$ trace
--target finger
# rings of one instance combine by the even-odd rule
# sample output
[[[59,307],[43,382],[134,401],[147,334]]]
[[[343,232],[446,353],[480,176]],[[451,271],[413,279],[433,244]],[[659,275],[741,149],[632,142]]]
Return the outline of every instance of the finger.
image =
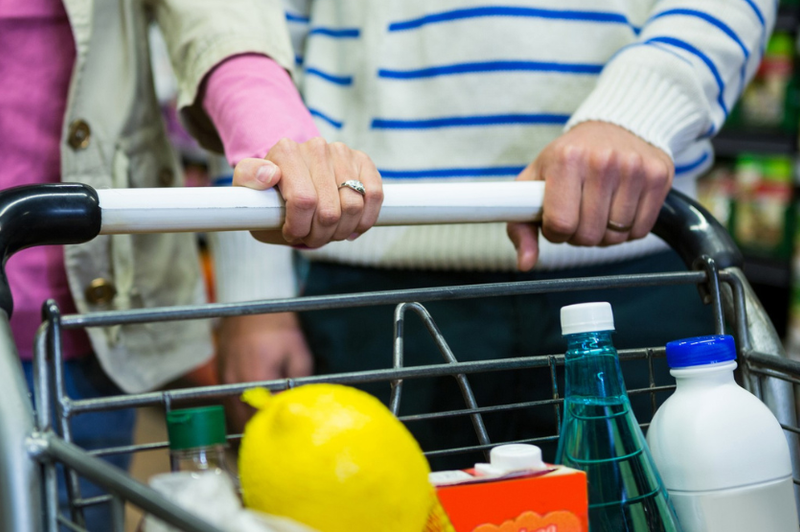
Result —
[[[341,216],[333,236],[333,240],[341,241],[353,235],[361,219],[365,203],[365,197],[357,191],[347,187],[342,187],[338,189],[341,212]],[[347,181],[359,179],[358,169],[353,159],[353,153],[344,143],[336,142],[329,145],[332,166],[335,177],[334,183],[340,185]]]
[[[273,244],[280,244],[285,245],[287,242],[282,229],[274,229],[276,230],[251,231],[251,235],[257,240],[264,243]]]
[[[313,360],[310,353],[306,352],[298,352],[294,353],[289,357],[286,370],[286,378],[296,378],[310,376],[313,371]]]
[[[359,170],[358,178],[365,186],[364,207],[359,223],[356,227],[354,237],[362,234],[372,227],[377,221],[384,197],[381,177],[373,161],[362,152],[355,151],[356,163]]]
[[[525,167],[521,173],[517,176],[515,180],[522,181],[533,181],[540,180],[539,175],[538,166],[536,162],[534,162]]]
[[[517,251],[517,266],[520,271],[526,272],[531,270],[537,262],[539,253],[538,238],[538,226],[533,224],[517,223],[509,223],[507,226],[507,233]]]
[[[549,156],[539,165],[537,178],[546,181],[543,205],[541,232],[544,237],[551,242],[558,243],[569,241],[577,230],[581,206],[580,200],[584,178],[582,160],[583,154],[581,148],[569,147],[562,150],[553,158]]]
[[[609,149],[595,151],[589,155],[580,203],[580,216],[576,232],[569,240],[570,244],[582,246],[594,246],[600,244],[606,232],[611,200],[613,192],[618,186],[620,175],[617,157],[614,151]]]
[[[328,143],[323,139],[318,137],[303,144],[302,153],[312,181],[316,191],[317,203],[316,210],[312,220],[310,233],[303,239],[303,243],[312,249],[322,246],[331,240],[335,233],[341,218],[340,196],[332,163]]]
[[[602,241],[602,245],[613,245],[627,241],[634,223],[643,188],[644,179],[643,162],[640,154],[632,153],[626,157],[622,164],[622,170],[619,185],[613,193],[605,234]]]
[[[274,163],[265,159],[247,158],[239,162],[234,169],[233,182],[233,186],[242,186],[258,190],[265,190],[275,185],[280,179],[281,175],[279,167]]]
[[[633,225],[629,236],[631,240],[645,237],[652,230],[665,199],[671,187],[674,176],[674,164],[668,160],[653,159],[647,162],[645,169],[646,178],[644,179],[643,188]]]
[[[286,212],[282,233],[284,241],[293,244],[299,244],[311,234],[313,220],[317,207],[317,191],[299,147],[295,142],[288,139],[281,139],[270,151],[267,155],[267,159],[278,165],[281,170],[281,176],[278,182],[278,187],[285,202]]]

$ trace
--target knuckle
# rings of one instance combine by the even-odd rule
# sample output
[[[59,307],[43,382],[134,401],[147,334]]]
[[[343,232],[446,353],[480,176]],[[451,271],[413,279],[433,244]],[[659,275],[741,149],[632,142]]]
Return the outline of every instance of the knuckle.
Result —
[[[589,230],[576,233],[570,241],[572,244],[579,246],[597,246],[602,240],[604,232],[594,230],[588,231]]]
[[[671,172],[667,164],[659,160],[652,160],[646,166],[645,171],[648,182],[653,184],[655,186],[663,186],[670,182]]]
[[[586,150],[583,146],[571,143],[565,143],[557,146],[554,151],[557,160],[567,164],[576,164],[582,162],[586,156]]]
[[[300,192],[292,195],[285,199],[289,209],[295,209],[303,212],[313,210],[317,207],[318,198],[314,192],[308,191],[310,192]]]
[[[355,158],[360,161],[367,161],[374,166],[370,157],[364,152],[360,150],[354,149],[350,150]]]
[[[382,187],[372,187],[375,189],[367,189],[364,199],[365,199],[365,202],[382,204],[384,197],[384,193]]]
[[[306,142],[307,149],[312,156],[317,157],[323,157],[327,156],[328,152],[328,145],[326,141],[321,137],[314,137]]]
[[[612,168],[616,161],[616,155],[613,149],[609,148],[604,148],[592,152],[589,158],[589,165],[592,170],[599,172],[606,172]]]
[[[303,231],[299,228],[289,224],[285,224],[282,230],[282,234],[284,239],[287,243],[294,244],[300,241],[307,236],[307,232]]]
[[[551,217],[545,220],[543,227],[549,234],[568,237],[574,234],[577,228],[577,222],[563,217],[554,216],[556,217]]]
[[[286,155],[290,154],[295,151],[297,147],[297,143],[291,139],[283,137],[273,146],[270,152],[274,153],[278,155]]]
[[[328,146],[331,152],[337,155],[342,156],[346,156],[350,154],[352,150],[343,142],[337,141],[329,144]]]
[[[643,160],[641,154],[637,152],[631,152],[622,157],[622,168],[625,175],[637,175],[643,172]]]
[[[341,218],[341,212],[338,208],[326,207],[318,210],[316,214],[316,219],[320,226],[328,228],[336,226],[339,222]]]

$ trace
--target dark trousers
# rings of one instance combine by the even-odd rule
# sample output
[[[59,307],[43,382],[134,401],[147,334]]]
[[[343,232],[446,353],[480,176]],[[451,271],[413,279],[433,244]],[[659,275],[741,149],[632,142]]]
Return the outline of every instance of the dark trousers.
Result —
[[[588,301],[609,301],[614,311],[616,325],[615,344],[618,349],[662,346],[669,340],[714,333],[711,308],[703,305],[695,285],[570,292],[432,302],[425,304],[457,359],[465,361],[564,353],[566,345],[561,335],[559,318],[561,306]],[[309,264],[303,295],[317,295],[483,283],[645,273],[686,270],[682,262],[672,251],[607,266],[525,274],[509,273],[451,272],[365,268],[318,262]],[[308,312],[300,317],[316,362],[316,373],[321,374],[387,368],[392,365],[393,305]],[[549,369],[537,369],[487,373],[468,376],[480,407],[553,398],[553,387]],[[498,442],[557,435],[557,410],[549,405],[484,415],[491,442]],[[465,404],[453,377],[405,380],[400,415],[463,409]],[[478,442],[468,416],[408,423],[409,427],[425,451],[474,445]],[[406,367],[444,362],[422,322],[409,312],[406,322],[404,349]],[[622,366],[629,390],[647,386],[650,378],[646,361],[626,361]],[[468,467],[483,456],[474,453],[431,460],[433,469]],[[653,411],[650,394],[631,396],[639,422],[649,421]],[[388,403],[390,388],[386,382],[358,386]],[[657,361],[655,374],[659,384],[672,383],[663,359]],[[553,461],[557,444],[555,438],[541,444],[545,459]],[[563,375],[560,367],[556,380],[559,396],[563,398]]]

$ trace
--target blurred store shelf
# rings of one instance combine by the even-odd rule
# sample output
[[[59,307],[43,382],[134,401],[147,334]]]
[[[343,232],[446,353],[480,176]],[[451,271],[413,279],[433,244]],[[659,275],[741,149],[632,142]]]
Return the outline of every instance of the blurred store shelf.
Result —
[[[745,131],[730,131],[722,130],[712,141],[717,157],[726,157],[733,158],[743,153],[751,152],[760,154],[793,155],[797,152],[797,140],[793,135],[771,132]]]
[[[779,8],[778,16],[776,20],[775,29],[777,31],[795,32],[798,28],[798,21],[800,21],[800,7],[796,6],[788,6],[784,5]]]

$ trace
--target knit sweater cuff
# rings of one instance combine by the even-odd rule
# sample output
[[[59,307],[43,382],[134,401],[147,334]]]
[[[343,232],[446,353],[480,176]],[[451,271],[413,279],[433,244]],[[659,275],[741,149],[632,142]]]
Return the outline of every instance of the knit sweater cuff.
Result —
[[[709,129],[711,125],[708,100],[690,65],[660,50],[652,50],[642,46],[625,50],[605,67],[594,90],[568,121],[566,130],[586,121],[599,121],[611,123],[622,127],[664,151],[673,158]],[[655,53],[659,54],[657,62],[651,55]]]
[[[256,240],[246,231],[209,233],[209,241],[213,255],[216,285],[216,299],[220,302],[236,302],[295,297],[297,292],[292,260],[292,250],[289,246],[267,245]]]

